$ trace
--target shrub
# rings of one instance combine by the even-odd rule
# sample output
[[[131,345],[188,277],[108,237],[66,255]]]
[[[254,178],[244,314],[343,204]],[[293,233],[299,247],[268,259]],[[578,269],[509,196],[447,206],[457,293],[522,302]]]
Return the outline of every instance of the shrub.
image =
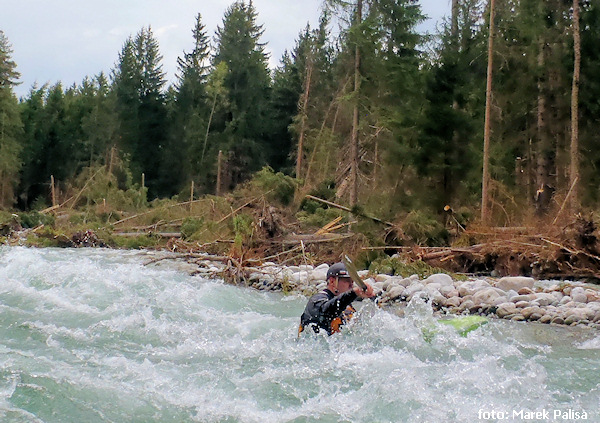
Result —
[[[405,234],[416,243],[420,245],[437,246],[447,245],[449,237],[449,234],[444,225],[432,216],[422,212],[412,211],[407,216],[402,223],[401,227]]]
[[[250,183],[250,185],[265,193],[267,198],[271,201],[277,202],[283,205],[289,205],[293,200],[296,187],[296,183],[295,179],[280,172],[275,173],[271,167],[266,166],[255,174]]]

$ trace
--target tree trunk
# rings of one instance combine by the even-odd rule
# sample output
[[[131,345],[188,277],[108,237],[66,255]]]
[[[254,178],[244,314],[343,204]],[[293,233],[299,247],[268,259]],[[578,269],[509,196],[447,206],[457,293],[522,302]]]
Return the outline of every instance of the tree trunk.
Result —
[[[489,29],[488,52],[487,82],[486,91],[486,104],[485,113],[484,136],[483,159],[482,194],[482,210],[481,219],[484,224],[488,224],[490,216],[489,184],[490,180],[489,167],[489,153],[491,130],[491,112],[492,90],[493,62],[493,45],[495,29],[494,21],[495,19],[495,0],[489,0],[490,16]]]
[[[304,147],[304,139],[306,128],[308,102],[310,93],[311,81],[313,67],[312,62],[309,57],[307,64],[305,83],[305,88],[302,100],[302,104],[301,113],[302,113],[301,124],[298,143],[297,150],[296,173],[296,178],[300,179],[303,165]]]
[[[458,48],[458,38],[459,40],[458,31],[458,27],[459,29],[458,23],[459,1],[460,0],[452,0],[452,11],[451,32],[453,41],[456,45],[455,44],[455,48]]]
[[[217,171],[216,186],[215,193],[217,197],[221,195],[222,173],[222,165],[223,155],[222,150],[219,150],[218,154],[217,165]]]
[[[574,63],[571,102],[571,132],[570,155],[570,181],[572,193],[571,192],[570,203],[571,211],[576,212],[579,206],[578,184],[579,176],[579,141],[578,137],[579,127],[578,99],[579,93],[579,83],[581,60],[580,17],[580,9],[579,0],[573,0],[573,29],[574,51]]]
[[[358,38],[356,41],[354,71],[354,104],[350,156],[351,163],[350,180],[350,204],[352,208],[358,204],[358,169],[359,141],[358,137],[359,123],[359,100],[360,78],[360,47],[359,49]],[[357,4],[356,19],[355,25],[360,26],[362,19],[362,0],[358,0]]]

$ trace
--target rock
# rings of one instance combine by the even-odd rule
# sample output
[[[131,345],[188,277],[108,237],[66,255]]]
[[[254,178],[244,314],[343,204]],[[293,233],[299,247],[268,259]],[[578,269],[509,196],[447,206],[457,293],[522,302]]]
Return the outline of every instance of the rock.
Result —
[[[571,291],[570,295],[573,301],[580,303],[587,303],[588,299],[588,298],[584,289],[585,288],[579,287],[574,287]]]
[[[384,282],[390,279],[392,277],[386,274],[378,274],[377,276],[376,274],[375,281],[378,282]]]
[[[418,282],[418,278],[416,281],[410,278],[401,278],[399,279],[395,279],[395,282],[399,285],[403,286],[404,287],[409,287],[412,283],[417,282]]]
[[[564,305],[570,302],[571,302],[571,297],[568,295],[564,295],[562,299],[559,301],[559,305]]]
[[[593,322],[596,323],[600,322],[600,311],[597,311],[595,314],[594,319],[593,317]]]
[[[452,286],[442,286],[439,290],[441,294],[448,298],[454,297],[459,295],[457,290]]]
[[[510,302],[506,302],[506,303],[499,304],[497,307],[496,313],[500,318],[504,318],[510,315],[514,314],[518,312],[518,310],[514,303]]]
[[[462,312],[466,310],[470,310],[469,311],[475,308],[476,307],[473,301],[471,300],[465,300],[467,301],[463,301],[459,307],[459,312]]]
[[[588,303],[596,302],[600,301],[600,292],[597,291],[593,289],[585,289],[585,293],[588,299]]]
[[[556,298],[553,294],[549,293],[537,293],[534,300],[532,300],[532,303],[535,303],[540,306],[547,306],[557,302]]]
[[[447,274],[439,273],[440,274],[435,274],[430,276],[423,281],[423,284],[426,285],[433,283],[437,283],[441,286],[453,286],[454,282],[452,278],[448,275]]]
[[[447,307],[459,307],[461,303],[461,299],[457,296],[455,296],[453,297],[448,298],[444,301],[444,305]]]
[[[510,300],[505,296],[499,296],[494,300],[492,304],[493,306],[497,306],[501,304],[506,302],[510,302]]]
[[[511,319],[513,321],[524,321],[525,319],[525,317],[519,314],[512,316]]]
[[[544,314],[536,312],[531,314],[528,320],[533,321],[537,321],[543,317],[544,315]]]
[[[310,276],[309,272],[305,271],[299,271],[292,274],[289,279],[289,282],[295,284],[304,283],[310,280]]]
[[[505,291],[513,290],[517,291],[522,288],[526,287],[532,289],[534,285],[535,279],[528,277],[504,277],[497,281],[496,286],[497,287]]]
[[[518,308],[524,308],[531,307],[531,303],[528,301],[519,301],[515,303],[515,306]]]
[[[471,281],[465,282],[461,284],[457,288],[460,296],[463,297],[474,294],[481,289],[491,286],[487,282],[480,280],[475,281]]]
[[[391,288],[386,295],[390,300],[395,300],[399,299],[402,295],[405,289],[403,286],[399,285]]]
[[[523,287],[517,291],[519,295],[523,295],[534,294],[534,292],[531,288],[527,287]]]
[[[564,319],[559,316],[554,316],[556,317],[552,318],[551,323],[555,324],[559,324],[560,325],[564,324]]]
[[[506,290],[506,295],[509,300],[510,300],[514,297],[518,296],[518,293],[514,290],[508,290],[507,292]]]
[[[305,271],[309,272],[313,270],[314,269],[312,265],[307,265],[307,264],[305,265],[300,265],[298,266],[300,270],[301,271]]]
[[[327,270],[325,269],[315,269],[310,272],[310,279],[314,281],[325,281],[326,279]]]
[[[407,297],[412,297],[413,294],[419,291],[423,291],[425,287],[424,286],[424,285],[418,282],[414,283],[413,283],[408,287],[404,290],[403,296]]]
[[[521,314],[527,319],[532,320],[537,320],[541,317],[543,313],[539,307],[533,306],[529,306],[531,307],[526,307],[521,310]],[[535,319],[531,319],[531,318],[535,313],[538,317]]]
[[[473,294],[473,300],[476,304],[480,304],[492,305],[496,298],[500,297],[499,291],[492,287],[488,287],[490,288],[485,288],[478,291]]]
[[[515,303],[522,301],[527,301],[527,302],[535,300],[536,298],[535,294],[529,294],[525,295],[518,295],[511,298],[510,301],[514,302]]]
[[[550,323],[553,317],[551,315],[545,314],[539,320],[540,323]]]

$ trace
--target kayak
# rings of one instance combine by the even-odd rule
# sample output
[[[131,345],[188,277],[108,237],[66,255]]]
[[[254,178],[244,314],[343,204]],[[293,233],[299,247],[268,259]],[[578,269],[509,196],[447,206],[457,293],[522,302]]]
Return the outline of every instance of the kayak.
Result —
[[[457,330],[458,333],[463,336],[489,322],[486,317],[478,316],[468,316],[458,316],[446,319],[442,319],[438,320],[438,323],[447,325],[452,327]]]
[[[450,326],[456,330],[459,335],[466,337],[468,333],[477,329],[489,321],[486,317],[478,316],[472,316],[454,316],[437,320],[437,323]],[[434,326],[430,326],[422,329],[423,336],[427,342],[430,342],[439,331]]]

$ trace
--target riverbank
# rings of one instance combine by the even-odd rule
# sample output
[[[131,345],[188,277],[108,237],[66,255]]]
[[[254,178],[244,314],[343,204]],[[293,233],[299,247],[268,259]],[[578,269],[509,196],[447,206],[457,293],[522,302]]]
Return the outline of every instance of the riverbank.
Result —
[[[359,272],[366,282],[372,285],[381,306],[391,308],[398,314],[403,314],[403,308],[414,298],[420,298],[426,301],[437,314],[469,314],[487,316],[515,321],[525,321],[568,326],[586,326],[600,330],[600,290],[596,285],[572,281],[541,281],[529,277],[473,278],[458,280],[447,274],[439,273],[424,278],[414,275],[408,277],[392,276],[385,274],[373,274],[365,270]],[[282,266],[268,261],[259,266],[240,268],[228,263],[213,260],[208,256],[194,258],[190,263],[196,266],[192,272],[208,278],[221,277],[231,283],[244,285],[263,291],[280,291],[308,296],[325,288],[325,281],[328,264],[291,266]]]

